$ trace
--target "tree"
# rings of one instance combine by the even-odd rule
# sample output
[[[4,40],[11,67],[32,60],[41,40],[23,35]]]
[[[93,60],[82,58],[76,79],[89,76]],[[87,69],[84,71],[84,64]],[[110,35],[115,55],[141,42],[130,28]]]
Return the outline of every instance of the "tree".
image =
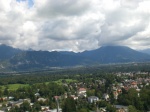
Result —
[[[91,90],[87,90],[87,96],[95,96],[95,90],[93,89]]]
[[[20,106],[20,110],[24,112],[25,111],[30,111],[31,110],[30,103],[27,101],[23,102]]]
[[[128,106],[129,112],[141,112],[134,107],[134,106],[130,105]]]
[[[33,107],[34,111],[36,111],[36,112],[41,110],[41,106],[38,102],[34,104]]]
[[[7,86],[4,90],[4,95],[8,96],[9,93],[8,88]]]
[[[84,108],[81,109],[76,112],[90,112],[88,109]]]
[[[62,107],[62,112],[75,112],[76,111],[76,107],[75,102],[73,98],[69,97],[70,98],[66,98],[64,102],[63,109]]]
[[[108,103],[106,108],[108,112],[116,112],[116,108],[109,104]]]
[[[0,87],[0,96],[1,98],[3,94],[2,87]]]
[[[9,112],[20,112],[20,110],[18,106],[14,106],[16,107],[10,109]]]

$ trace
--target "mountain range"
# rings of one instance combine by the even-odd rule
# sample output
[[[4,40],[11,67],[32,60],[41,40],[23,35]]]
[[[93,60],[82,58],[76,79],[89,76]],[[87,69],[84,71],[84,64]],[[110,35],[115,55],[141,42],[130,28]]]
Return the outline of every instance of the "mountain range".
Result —
[[[143,50],[138,51],[144,53],[145,53],[150,55],[150,49],[145,49]]]
[[[32,70],[39,69],[44,69],[52,67],[66,67],[81,66],[79,65],[86,66],[104,64],[124,63],[137,62],[149,62],[150,60],[150,55],[145,53],[140,52],[132,49],[128,47],[122,46],[104,46],[94,50],[81,52],[77,53],[65,51],[51,51],[53,52],[45,51],[33,51],[35,50],[29,51],[25,51],[8,46],[4,45],[0,45],[0,70],[3,71],[1,70],[20,71]]]

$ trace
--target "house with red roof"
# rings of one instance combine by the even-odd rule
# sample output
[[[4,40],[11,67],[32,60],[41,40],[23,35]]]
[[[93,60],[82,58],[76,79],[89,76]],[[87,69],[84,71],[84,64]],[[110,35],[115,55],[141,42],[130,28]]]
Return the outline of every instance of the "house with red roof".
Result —
[[[86,97],[87,96],[86,93],[86,88],[79,88],[78,91],[78,96],[82,96]]]

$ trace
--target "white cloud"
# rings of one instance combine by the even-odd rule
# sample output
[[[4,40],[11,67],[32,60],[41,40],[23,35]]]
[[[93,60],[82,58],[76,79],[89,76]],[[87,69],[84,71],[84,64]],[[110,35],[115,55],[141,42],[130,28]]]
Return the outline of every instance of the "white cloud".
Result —
[[[142,49],[150,47],[149,45],[150,41],[150,6],[150,0],[88,0],[43,0],[34,0],[33,6],[29,4],[29,0],[25,0],[18,2],[15,0],[1,0],[0,3],[1,4],[0,11],[0,43],[14,46],[22,49],[26,49],[31,48],[37,50],[65,50],[80,51],[94,49],[104,45],[123,45],[131,47],[137,49]]]

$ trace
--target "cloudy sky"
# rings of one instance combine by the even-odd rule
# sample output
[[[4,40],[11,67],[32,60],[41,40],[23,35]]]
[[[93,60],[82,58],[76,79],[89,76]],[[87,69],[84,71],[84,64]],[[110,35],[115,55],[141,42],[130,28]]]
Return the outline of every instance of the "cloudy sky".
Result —
[[[143,49],[150,48],[150,0],[32,0],[0,0],[0,44],[4,44],[23,49],[45,50],[66,50],[78,52],[80,51],[87,50],[95,49],[105,45],[121,45],[128,46],[134,49]]]

